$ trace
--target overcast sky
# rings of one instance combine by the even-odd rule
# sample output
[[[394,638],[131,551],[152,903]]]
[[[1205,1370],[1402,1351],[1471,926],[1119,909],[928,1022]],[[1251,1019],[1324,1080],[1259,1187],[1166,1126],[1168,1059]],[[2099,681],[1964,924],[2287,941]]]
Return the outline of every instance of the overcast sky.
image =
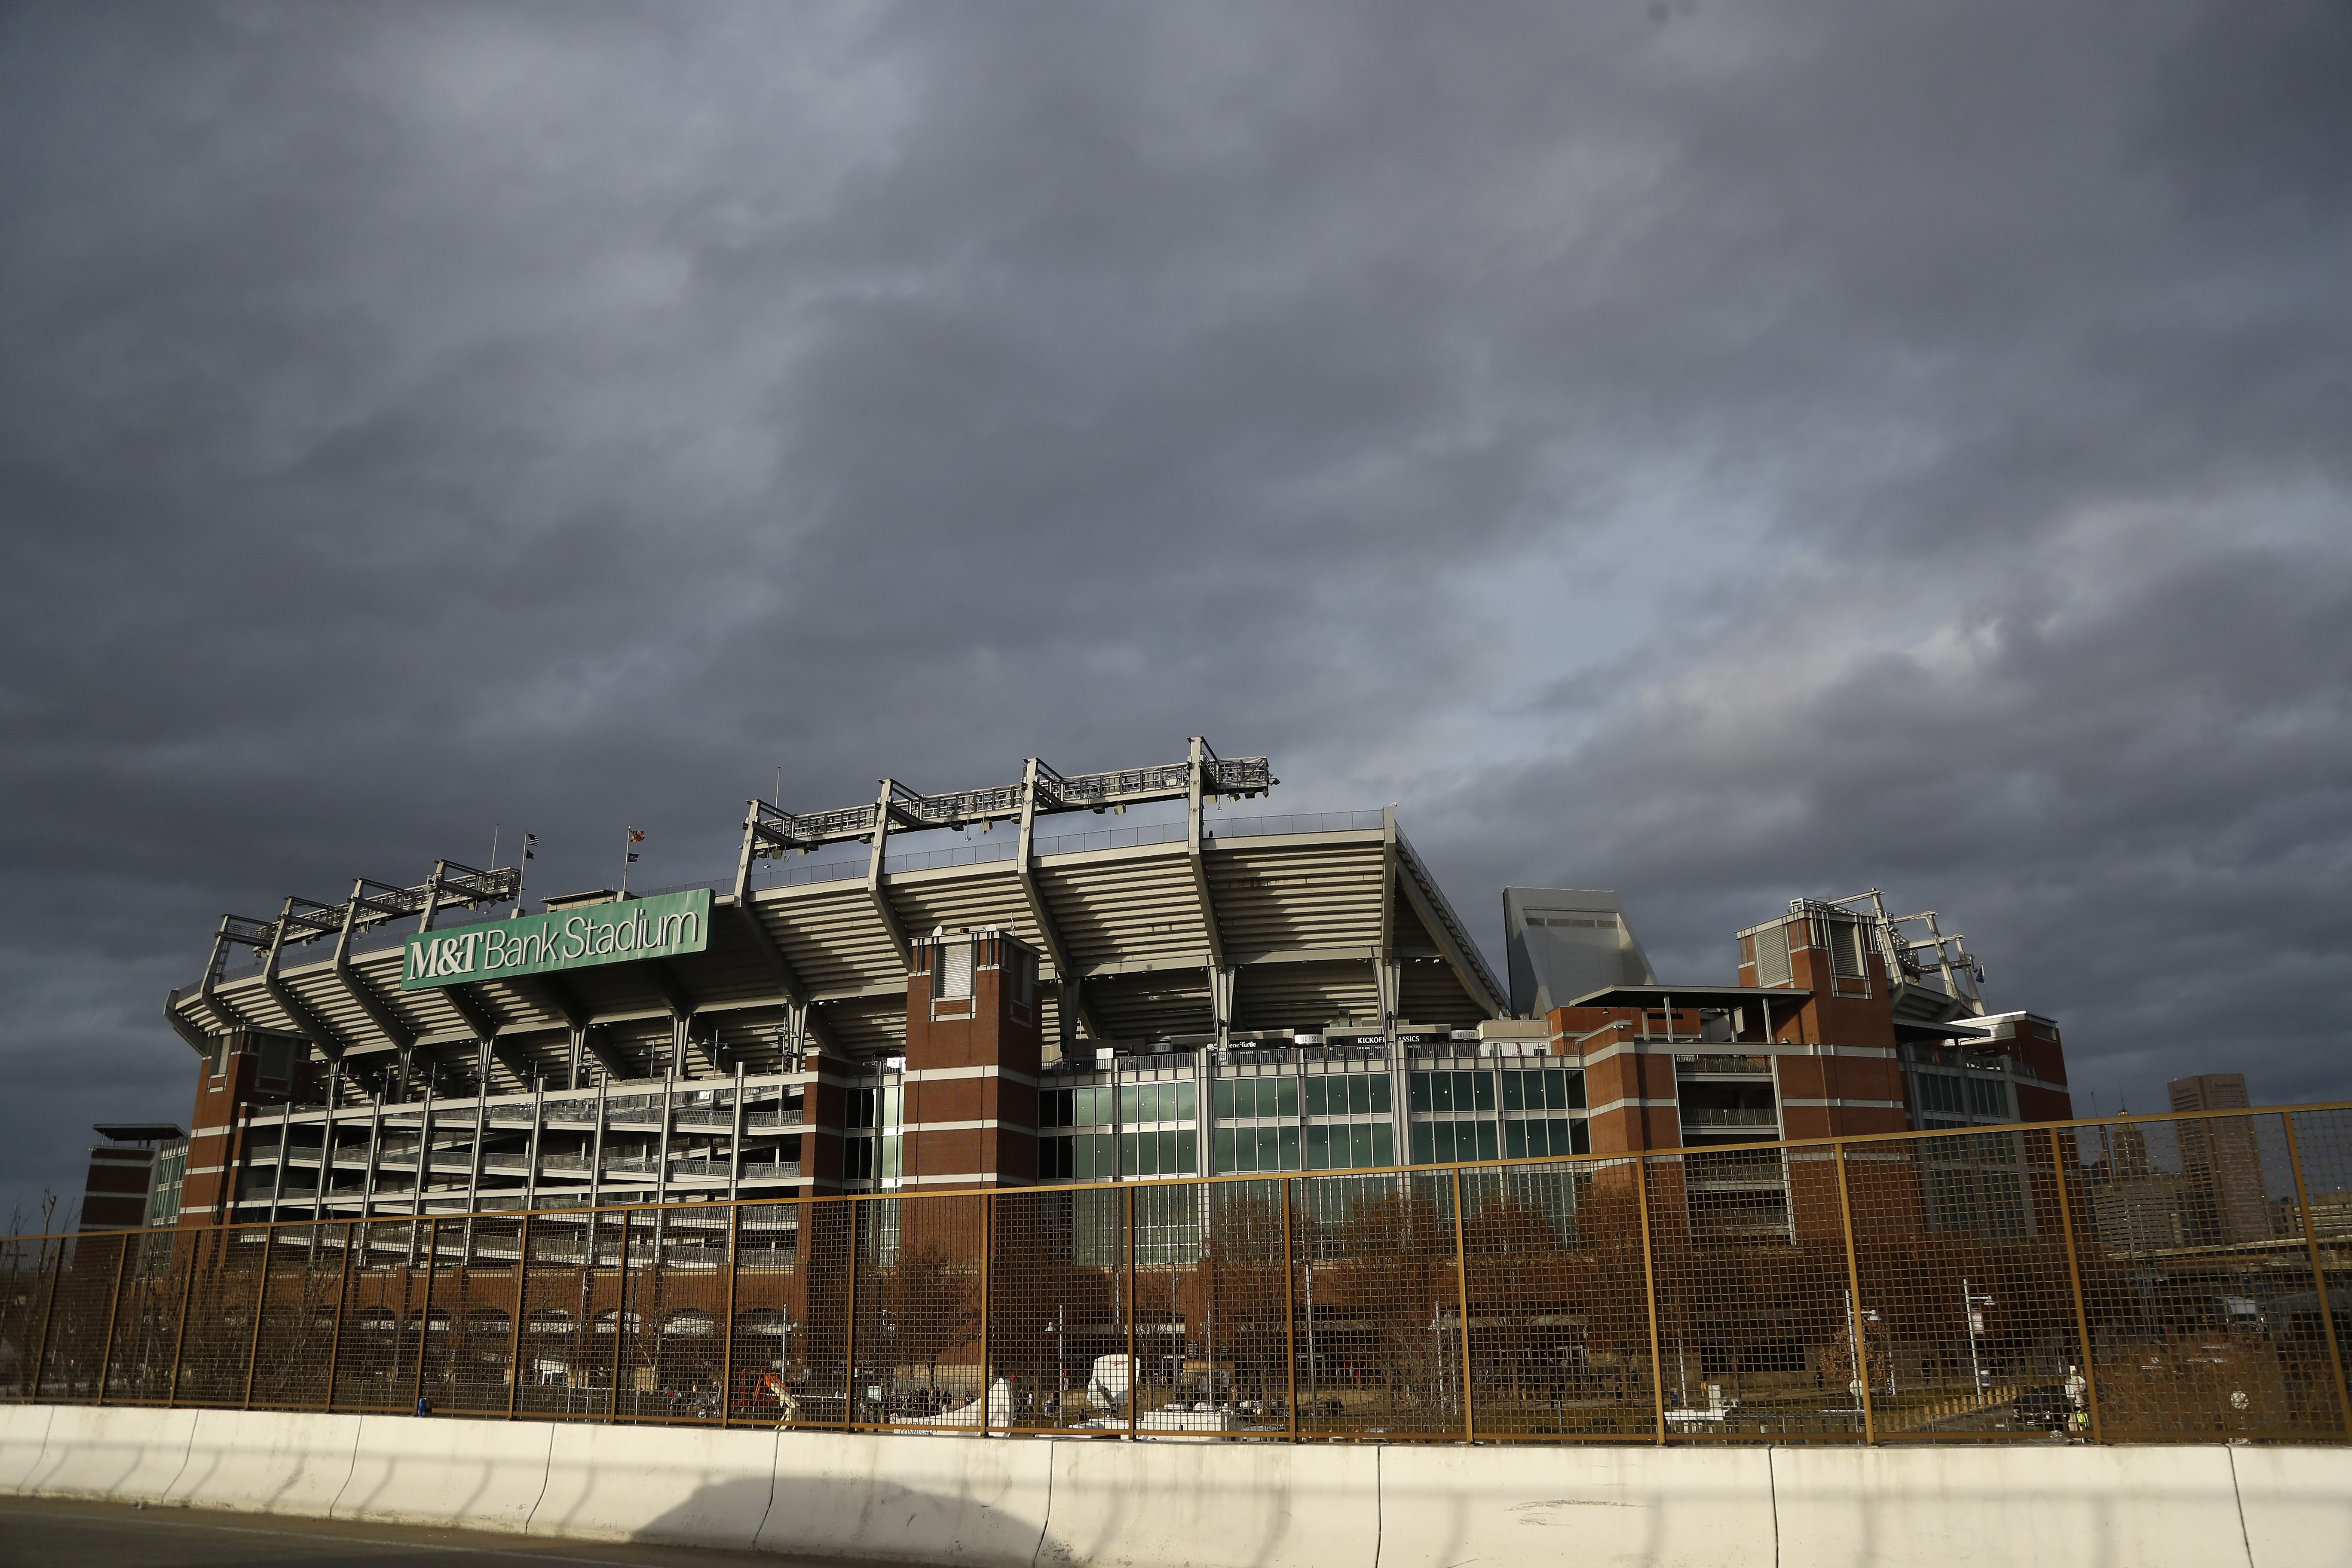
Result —
[[[1880,889],[1968,933],[1995,1003],[2062,1020],[2081,1111],[2158,1108],[2168,1076],[2243,1069],[2259,1101],[2352,1097],[2343,994],[2352,983],[2352,11],[2333,0],[2009,0],[1398,5],[112,5],[79,1],[0,10],[0,779],[8,839],[0,913],[0,1197],[79,1184],[92,1120],[187,1116],[193,1058],[161,1020],[165,991],[198,978],[216,916],[424,874],[536,830],[540,892],[609,881],[625,824],[647,829],[646,881],[724,875],[748,795],[813,808],[868,799],[881,773],[934,790],[1182,757],[1188,734],[1276,762],[1276,811],[1399,805],[1402,820],[1492,953],[1505,883],[1617,888],[1664,978],[1728,982],[1734,931],[1805,897]]]

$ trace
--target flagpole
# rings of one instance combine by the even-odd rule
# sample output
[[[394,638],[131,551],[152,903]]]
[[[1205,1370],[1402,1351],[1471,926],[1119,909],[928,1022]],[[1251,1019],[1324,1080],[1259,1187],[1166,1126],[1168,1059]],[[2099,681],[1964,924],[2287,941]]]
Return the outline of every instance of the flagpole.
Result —
[[[493,870],[497,868],[498,847],[500,824],[494,822],[493,844],[488,866]]]
[[[620,892],[625,899],[627,890],[628,865],[630,855],[629,846],[632,841],[629,830],[625,828],[624,853],[624,862],[620,884]]]

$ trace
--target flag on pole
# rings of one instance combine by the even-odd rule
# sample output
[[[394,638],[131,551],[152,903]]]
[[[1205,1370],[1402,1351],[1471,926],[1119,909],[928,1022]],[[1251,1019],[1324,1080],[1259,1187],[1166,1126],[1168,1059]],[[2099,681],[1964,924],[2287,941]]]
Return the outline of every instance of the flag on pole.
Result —
[[[636,862],[640,857],[636,851],[629,851],[626,857],[628,862],[633,863]]]
[[[527,833],[525,860],[535,858],[535,852],[538,843],[535,834]]]
[[[629,841],[633,843],[644,842],[645,833],[631,826],[628,830]]]

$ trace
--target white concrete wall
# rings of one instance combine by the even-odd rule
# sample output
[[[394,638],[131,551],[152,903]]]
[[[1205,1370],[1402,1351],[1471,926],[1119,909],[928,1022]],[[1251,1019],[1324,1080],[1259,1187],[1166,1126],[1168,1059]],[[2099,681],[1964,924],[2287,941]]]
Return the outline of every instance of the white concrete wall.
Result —
[[[2329,1447],[1984,1446],[1774,1448],[1574,1445],[1496,1447],[1034,1440],[665,1429],[458,1419],[0,1405],[0,1491],[464,1526],[548,1536],[677,1541],[876,1560],[1072,1568],[1555,1568],[1562,1563],[1767,1568],[2352,1568],[2352,1449]]]

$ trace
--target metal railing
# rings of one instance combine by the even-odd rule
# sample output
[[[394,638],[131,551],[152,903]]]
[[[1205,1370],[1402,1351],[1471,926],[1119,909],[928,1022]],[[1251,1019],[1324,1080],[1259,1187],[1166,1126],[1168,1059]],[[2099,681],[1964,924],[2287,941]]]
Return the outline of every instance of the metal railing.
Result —
[[[2346,1316],[2352,1310],[2352,1104],[1341,1173],[523,1212],[511,1195],[465,1209],[461,1194],[428,1198],[423,1215],[0,1240],[0,1399],[74,1404],[351,1411],[434,1410],[471,1416],[850,1428],[1213,1436],[1257,1441],[2346,1442]],[[741,1173],[797,1178],[781,1163]]]
[[[1780,1118],[1777,1110],[1768,1107],[1685,1107],[1680,1110],[1680,1122],[1687,1128],[1725,1127],[1773,1127],[1778,1125]]]

